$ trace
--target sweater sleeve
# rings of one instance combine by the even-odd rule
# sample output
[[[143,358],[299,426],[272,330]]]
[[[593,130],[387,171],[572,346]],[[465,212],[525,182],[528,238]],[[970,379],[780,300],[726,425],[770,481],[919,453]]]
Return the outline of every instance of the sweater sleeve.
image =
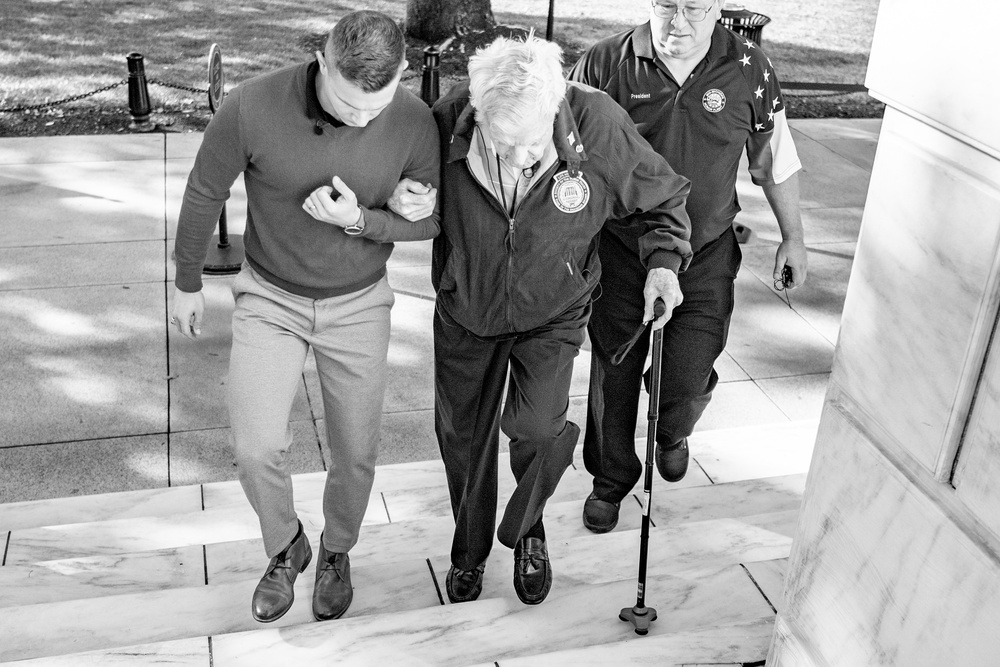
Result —
[[[611,132],[619,132],[618,145],[613,154],[613,175],[624,175],[617,185],[613,183],[610,187],[617,192],[617,200],[614,204],[615,224],[640,225],[638,242],[640,258],[646,268],[666,268],[676,272],[685,270],[692,256],[690,240],[691,224],[685,208],[690,186],[688,179],[674,172],[665,159],[653,150],[626,117]]]
[[[437,127],[429,108],[422,107],[413,122],[403,129],[404,134],[415,138],[410,144],[408,161],[399,179],[408,178],[423,184],[428,184],[437,189],[440,183],[440,147]],[[412,222],[393,212],[384,205],[378,208],[363,209],[365,228],[362,236],[370,240],[380,242],[398,242],[426,240],[436,237],[440,231],[439,202],[436,202],[435,209],[431,216]]]
[[[176,275],[174,284],[181,292],[199,292],[202,288],[202,271],[206,258],[209,243],[223,208],[230,195],[230,187],[249,164],[240,130],[240,91],[237,87],[226,99],[207,127],[185,190],[180,212],[175,242]]]

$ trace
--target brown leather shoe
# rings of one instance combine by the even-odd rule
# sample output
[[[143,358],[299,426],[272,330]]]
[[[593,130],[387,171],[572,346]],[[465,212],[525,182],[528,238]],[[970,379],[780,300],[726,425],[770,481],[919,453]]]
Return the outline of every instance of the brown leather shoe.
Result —
[[[264,575],[255,589],[252,600],[252,615],[255,620],[264,623],[272,622],[282,617],[291,606],[294,600],[294,583],[299,573],[305,570],[313,556],[311,548],[300,521],[298,533],[291,543],[280,553],[272,558]]]
[[[313,616],[320,621],[331,620],[339,618],[347,611],[353,599],[353,588],[351,583],[350,564],[349,555],[345,552],[328,552],[323,544],[321,534],[321,541],[316,573],[316,580],[313,595]]]
[[[461,570],[451,564],[446,580],[446,590],[449,600],[453,603],[469,602],[477,599],[482,592],[485,562],[470,571]]]
[[[669,482],[678,482],[686,475],[689,459],[689,453],[687,437],[669,447],[662,447],[660,443],[656,443],[655,454],[655,461],[657,469],[662,478]]]
[[[514,551],[514,567],[513,582],[515,591],[519,599],[526,604],[533,605],[541,603],[547,595],[550,589],[552,581],[552,574],[545,541],[536,537],[524,537],[519,540]]]

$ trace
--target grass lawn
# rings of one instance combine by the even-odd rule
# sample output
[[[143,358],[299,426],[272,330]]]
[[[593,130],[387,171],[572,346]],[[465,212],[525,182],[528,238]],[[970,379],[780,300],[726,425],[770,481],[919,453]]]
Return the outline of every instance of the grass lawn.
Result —
[[[220,44],[228,88],[258,73],[307,58],[332,22],[355,6],[309,0],[1,0],[0,5],[0,108],[37,104],[85,93],[126,78],[125,54],[136,50],[145,56],[146,77],[189,87],[206,89],[206,58],[211,43]],[[840,0],[836,2],[804,2],[800,0],[751,0],[747,7],[773,18],[763,32],[763,42],[783,81],[863,83],[878,0]],[[88,117],[92,132],[118,132],[128,119],[126,87],[122,86],[78,101],[30,113],[0,113],[0,136],[86,132],[87,124],[71,123],[72,118]],[[577,54],[597,39],[645,21],[648,5],[641,0],[580,0],[570,4],[559,0],[555,5],[554,38],[566,47],[570,65]],[[208,113],[205,95],[154,84],[149,87],[153,105],[165,116],[157,121],[179,129],[205,122]],[[548,4],[542,0],[495,0],[493,9],[497,23],[513,27],[532,28],[544,35]],[[375,0],[365,6],[404,19],[405,0]],[[414,44],[406,83],[419,92],[421,44]],[[442,71],[450,62],[461,70],[462,53],[445,53]]]

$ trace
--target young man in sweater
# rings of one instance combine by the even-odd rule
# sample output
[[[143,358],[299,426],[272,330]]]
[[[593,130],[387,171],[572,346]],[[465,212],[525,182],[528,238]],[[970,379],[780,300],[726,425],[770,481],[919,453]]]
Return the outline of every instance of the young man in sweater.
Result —
[[[348,609],[353,596],[348,552],[356,543],[372,485],[386,379],[386,362],[393,294],[387,282],[385,265],[395,242],[433,238],[440,231],[436,213],[412,222],[384,208],[402,177],[436,187],[439,168],[438,130],[425,103],[397,84],[406,65],[404,37],[393,20],[377,12],[361,11],[346,15],[329,34],[324,51],[312,62],[288,67],[249,80],[232,92],[210,123],[188,181],[179,220],[175,250],[177,265],[171,322],[189,339],[199,334],[204,307],[201,274],[210,237],[235,179],[243,172],[247,193],[246,261],[234,283],[233,341],[227,386],[232,444],[244,490],[259,519],[269,565],[252,598],[252,614],[259,622],[274,622],[292,606],[295,577],[308,566],[313,552],[294,508],[287,458],[292,439],[288,419],[309,347],[313,348],[322,388],[330,460],[323,502],[325,526],[321,535],[312,608],[317,620],[338,618]]]

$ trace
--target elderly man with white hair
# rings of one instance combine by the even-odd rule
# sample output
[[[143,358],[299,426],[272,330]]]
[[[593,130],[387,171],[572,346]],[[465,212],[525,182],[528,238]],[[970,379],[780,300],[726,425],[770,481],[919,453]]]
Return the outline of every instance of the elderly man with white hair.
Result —
[[[668,310],[653,326],[662,326],[681,299],[676,273],[690,260],[689,223],[684,207],[689,185],[642,139],[624,111],[607,94],[564,80],[560,47],[530,35],[525,40],[498,39],[469,58],[469,81],[457,85],[433,107],[442,138],[441,237],[435,239],[432,278],[438,297],[435,317],[435,427],[447,475],[456,526],[446,587],[451,602],[472,601],[479,596],[496,523],[499,426],[510,439],[511,468],[517,483],[496,532],[500,542],[514,551],[514,589],[521,602],[538,605],[548,594],[552,579],[542,517],[544,506],[571,460],[581,429],[566,419],[573,362],[583,344],[594,291],[601,274],[596,242],[604,224],[619,225],[637,237],[648,272],[644,290],[647,320],[651,320],[655,298],[663,298]]]

